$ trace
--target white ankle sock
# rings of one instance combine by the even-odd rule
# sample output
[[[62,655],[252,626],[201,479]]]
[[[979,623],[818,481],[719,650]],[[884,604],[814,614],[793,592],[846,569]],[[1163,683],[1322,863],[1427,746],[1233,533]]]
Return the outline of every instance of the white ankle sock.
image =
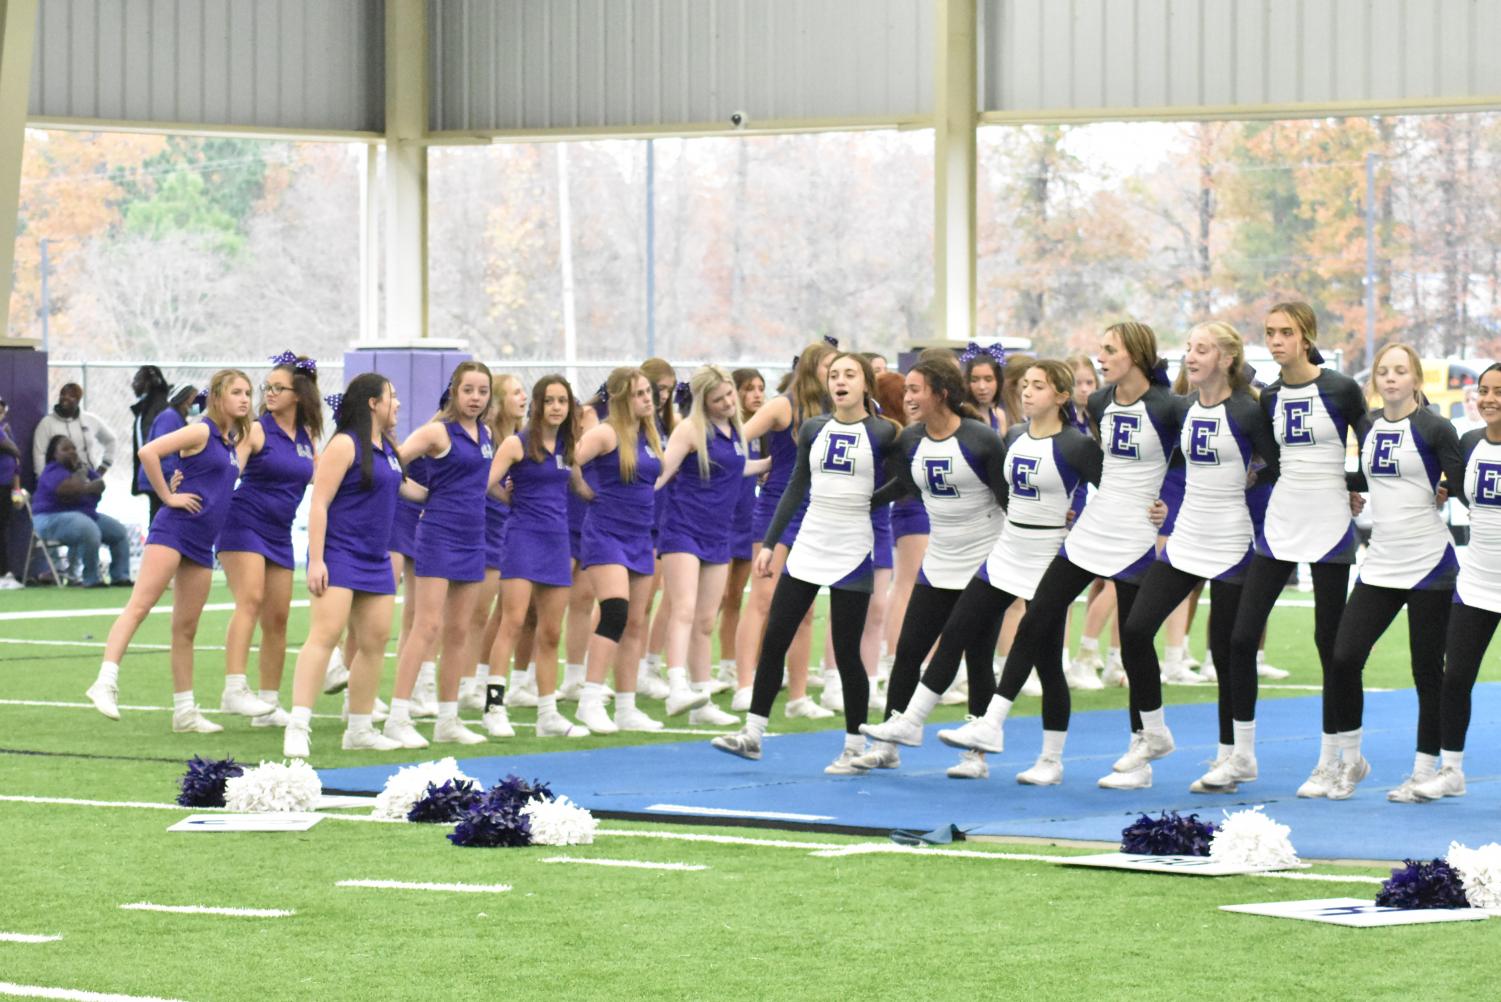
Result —
[[[1414,776],[1430,776],[1437,771],[1439,760],[1438,756],[1417,752],[1415,756],[1413,771]]]
[[[1233,753],[1235,746],[1231,744],[1218,743],[1216,756],[1217,760],[1223,760]]]
[[[844,750],[857,754],[863,753],[865,746],[865,739],[863,735],[859,734],[850,734],[846,733],[844,736]]]
[[[675,689],[688,687],[688,673],[686,667],[669,667],[667,671],[667,680],[670,687]]]
[[[745,729],[747,733],[755,738],[759,741],[765,734],[769,722],[769,718],[752,713],[748,713],[746,719]]]
[[[447,720],[457,720],[458,714],[458,701],[440,701],[438,705],[438,718],[440,721]]]
[[[405,721],[410,722],[410,699],[404,699],[393,697],[390,704],[389,719],[393,721]]]
[[[1099,648],[1099,642],[1098,638],[1084,636],[1080,638],[1079,647],[1079,651],[1081,656],[1092,653],[1098,654]]]
[[[1247,757],[1254,757],[1256,721],[1236,721],[1232,722],[1234,734],[1234,750]]]
[[[437,664],[433,661],[425,661],[421,663],[417,677],[418,684],[433,684],[435,681]]]
[[[193,691],[189,690],[184,692],[174,692],[173,697],[174,712],[183,712],[193,708],[195,704]]]
[[[1140,716],[1144,730],[1162,730],[1166,729],[1164,708],[1160,707],[1158,709],[1149,711],[1141,711]]]
[[[1462,771],[1464,753],[1463,749],[1459,751],[1441,750],[1441,758],[1443,767],[1450,768]]]
[[[312,707],[294,706],[291,711],[291,716],[293,724],[310,730]]]
[[[633,690],[632,692],[617,692],[615,698],[615,708],[617,717],[622,712],[628,712],[636,709],[636,694]]]
[[[1317,765],[1323,767],[1334,765],[1340,761],[1340,744],[1338,736],[1334,734],[1321,733],[1320,753]]]
[[[566,686],[577,684],[583,684],[585,680],[585,666],[581,664],[565,664],[563,680],[563,685]]]
[[[246,675],[242,673],[240,674],[227,674],[225,677],[225,690],[240,690],[249,691],[249,688]]]
[[[544,696],[538,696],[538,715],[546,713],[553,714],[557,714],[557,697],[555,693]]]
[[[984,719],[993,724],[1000,724],[1005,721],[1014,702],[998,695],[994,695],[984,715]]]
[[[267,703],[273,706],[279,705],[279,694],[278,690],[261,689],[257,693],[258,698]]]
[[[98,681],[111,686],[118,686],[119,664],[106,661],[101,663],[98,675]]]
[[[474,682],[482,686],[487,684],[490,676],[490,665],[487,663],[478,663],[476,667],[476,674],[473,676]]]
[[[941,698],[941,694],[933,691],[920,683],[909,701],[905,714],[908,718],[919,725],[924,723]]]
[[[1044,756],[1060,758],[1064,749],[1068,731],[1061,731],[1043,730],[1042,752]]]
[[[1361,748],[1363,732],[1363,728],[1357,728],[1353,730],[1337,734],[1337,738],[1340,744],[1343,761],[1353,762],[1361,758]]]
[[[347,723],[347,730],[351,732],[361,732],[373,730],[373,718],[371,714],[350,714]]]

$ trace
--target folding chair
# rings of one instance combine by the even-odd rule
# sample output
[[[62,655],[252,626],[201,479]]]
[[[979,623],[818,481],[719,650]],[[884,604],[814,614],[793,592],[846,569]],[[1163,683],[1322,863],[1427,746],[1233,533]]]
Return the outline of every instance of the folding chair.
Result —
[[[66,567],[63,558],[64,545],[55,541],[50,541],[40,536],[37,531],[30,495],[23,501],[30,525],[31,536],[21,581],[29,581],[29,571],[35,551],[40,548],[46,562],[54,584],[59,587],[65,587],[67,583],[66,573],[59,573],[59,565]]]

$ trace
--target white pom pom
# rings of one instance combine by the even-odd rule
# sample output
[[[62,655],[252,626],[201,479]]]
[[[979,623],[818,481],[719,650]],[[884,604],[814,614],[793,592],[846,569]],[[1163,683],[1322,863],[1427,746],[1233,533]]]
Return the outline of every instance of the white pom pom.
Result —
[[[1501,845],[1493,842],[1476,849],[1470,849],[1454,841],[1449,847],[1446,858],[1451,867],[1459,873],[1470,907],[1490,909],[1501,909]]]
[[[565,796],[560,796],[553,800],[534,799],[523,807],[521,813],[529,819],[532,844],[554,846],[592,844],[598,823],[588,810],[578,806]]]
[[[1298,857],[1289,839],[1290,827],[1274,821],[1263,813],[1261,805],[1251,809],[1228,813],[1211,838],[1209,849],[1210,858],[1215,862],[1261,870],[1281,869],[1299,865]]]
[[[225,797],[227,810],[238,812],[283,812],[312,810],[321,794],[321,784],[316,773],[305,761],[293,759],[290,763],[276,762],[263,762],[226,782]]]
[[[376,800],[372,816],[378,818],[405,820],[412,807],[425,795],[429,784],[440,786],[450,780],[474,780],[461,771],[455,759],[451,756],[440,760],[421,763],[403,768],[389,778]]]

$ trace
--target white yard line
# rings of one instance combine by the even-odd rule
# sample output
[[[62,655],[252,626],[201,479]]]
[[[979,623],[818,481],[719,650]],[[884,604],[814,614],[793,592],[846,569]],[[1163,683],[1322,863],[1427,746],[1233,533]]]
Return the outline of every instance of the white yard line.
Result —
[[[0,982],[0,995],[14,997],[65,1000],[72,1002],[178,1002],[178,1000],[165,999],[157,996],[137,996],[113,993],[104,993],[62,988],[15,984],[8,982]]]
[[[412,890],[466,893],[500,893],[512,891],[511,885],[501,884],[483,884],[414,882],[374,879],[358,879],[336,881],[336,887]]]
[[[46,797],[0,794],[0,802],[127,809],[168,810],[197,813],[223,811],[227,808],[203,807],[186,807],[174,803],[154,802],[109,801],[77,798]],[[321,816],[331,819],[374,823],[407,824],[403,819],[389,819],[357,814],[328,813]]]
[[[889,854],[935,856],[972,859],[976,858],[1055,863],[1066,857],[1038,854],[1023,854],[969,850],[948,849],[926,846],[909,846],[889,843],[862,843],[848,846],[826,847],[819,851],[810,852],[810,856],[826,858],[876,854]]]
[[[648,811],[671,814],[686,814],[721,817],[752,818],[798,821],[820,821],[835,820],[830,816],[784,812],[766,812],[707,807],[700,807],[670,804],[653,804],[644,809]]]
[[[138,902],[118,905],[121,910],[181,914],[268,918],[290,917],[296,914],[295,910],[256,908],[243,908],[195,905],[164,905],[147,902]]]
[[[750,837],[707,834],[703,833],[602,829],[596,830],[596,835],[614,837],[655,839],[711,843],[715,844],[757,846],[772,848],[790,848],[818,850],[836,847],[833,843],[754,838]]]
[[[540,863],[556,863],[579,864],[607,867],[676,871],[703,871],[709,868],[704,865],[671,862],[665,863],[644,861],[558,856],[540,859]]]
[[[6,942],[30,944],[39,944],[60,941],[63,937],[59,935],[43,935],[7,932],[0,932],[0,942]]]

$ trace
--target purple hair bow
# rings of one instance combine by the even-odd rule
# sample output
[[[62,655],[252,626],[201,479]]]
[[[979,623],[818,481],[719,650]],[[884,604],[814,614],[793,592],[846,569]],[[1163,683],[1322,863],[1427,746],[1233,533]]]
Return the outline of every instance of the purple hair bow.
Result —
[[[1004,347],[998,342],[994,343],[987,347],[981,345],[971,340],[965,350],[960,354],[959,359],[961,365],[966,365],[981,355],[989,355],[998,366],[1004,365],[1006,354]]]
[[[343,394],[330,394],[324,398],[334,415],[336,420],[343,400]]]
[[[1168,376],[1167,369],[1167,364],[1165,360],[1159,358],[1149,374],[1149,383],[1169,387],[1171,386],[1171,381]]]
[[[201,411],[206,408],[208,397],[208,389],[201,389],[194,398],[194,404]]]
[[[692,404],[692,395],[690,383],[681,381],[676,384],[674,395],[674,402],[681,409],[686,409]]]
[[[829,335],[824,335],[823,340],[828,346],[837,350],[840,346],[837,338]]]
[[[296,370],[305,372],[311,375],[316,375],[317,369],[317,363],[315,359],[309,358],[300,358],[290,350],[286,350],[277,355],[271,356],[269,360],[273,367],[289,366]]]

